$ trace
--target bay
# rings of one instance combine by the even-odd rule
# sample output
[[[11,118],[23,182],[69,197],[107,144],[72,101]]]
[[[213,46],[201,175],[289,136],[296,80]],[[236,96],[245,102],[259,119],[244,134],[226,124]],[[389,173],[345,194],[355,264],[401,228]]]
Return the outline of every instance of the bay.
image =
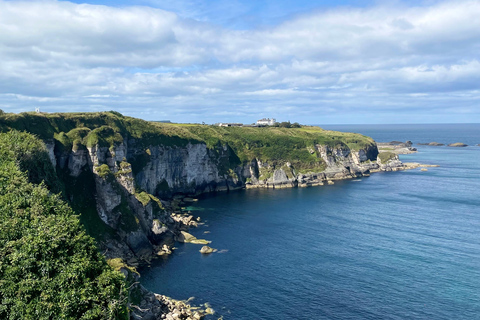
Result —
[[[472,146],[461,148],[418,146],[419,153],[401,156],[402,160],[441,165],[424,172],[417,170],[374,174],[367,178],[337,182],[333,185],[302,189],[248,190],[204,196],[192,207],[206,224],[190,231],[195,236],[212,240],[212,247],[219,249],[218,253],[203,255],[198,252],[201,246],[190,244],[177,244],[178,249],[168,259],[155,261],[150,267],[141,270],[141,283],[149,289],[181,300],[195,296],[194,304],[210,303],[217,313],[209,318],[240,319],[477,319],[480,314],[480,148],[472,145],[480,143],[480,124],[464,125],[342,126],[342,131],[357,132],[371,136],[378,141],[411,140],[415,143],[437,141],[442,143],[463,142]]]

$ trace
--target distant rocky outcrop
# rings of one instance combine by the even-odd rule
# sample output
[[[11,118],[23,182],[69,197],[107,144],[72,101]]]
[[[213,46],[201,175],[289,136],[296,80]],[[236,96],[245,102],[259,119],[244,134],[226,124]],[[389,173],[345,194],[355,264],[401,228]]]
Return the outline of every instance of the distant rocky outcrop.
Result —
[[[390,141],[392,142],[381,143],[377,143],[377,146],[380,153],[383,152],[392,152],[396,154],[408,154],[417,152],[416,148],[412,147],[412,142],[410,141],[403,142],[397,141]]]
[[[429,143],[418,143],[418,145],[422,145],[435,146],[442,146],[446,145],[441,143],[435,142],[431,142]]]
[[[469,145],[459,142],[455,143],[448,144],[448,147],[466,147]]]

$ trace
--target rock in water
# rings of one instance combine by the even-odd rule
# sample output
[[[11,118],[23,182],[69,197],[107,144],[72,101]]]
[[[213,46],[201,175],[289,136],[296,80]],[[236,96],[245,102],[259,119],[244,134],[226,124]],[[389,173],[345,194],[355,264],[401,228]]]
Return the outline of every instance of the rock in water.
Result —
[[[428,143],[418,143],[418,145],[422,145],[435,146],[444,146],[444,144],[436,142],[432,142]]]
[[[212,241],[210,241],[203,239],[198,239],[194,236],[184,231],[180,231],[182,232],[176,237],[176,241],[185,243],[202,244],[208,244]]]
[[[214,250],[214,249],[208,246],[203,246],[200,250],[201,253],[204,254],[209,254],[215,251]]]
[[[448,144],[448,147],[465,147],[469,146],[465,144],[460,142],[456,142],[458,143],[454,143]]]

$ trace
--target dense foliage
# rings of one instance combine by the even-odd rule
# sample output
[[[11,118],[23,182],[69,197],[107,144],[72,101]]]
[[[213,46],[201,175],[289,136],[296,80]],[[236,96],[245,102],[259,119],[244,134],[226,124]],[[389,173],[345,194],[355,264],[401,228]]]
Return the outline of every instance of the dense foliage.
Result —
[[[128,316],[126,307],[124,281],[123,276],[109,267],[102,256],[98,251],[92,238],[87,236],[77,217],[69,206],[57,195],[51,194],[43,183],[39,185],[30,183],[27,174],[20,167],[26,163],[30,171],[28,156],[33,154],[46,156],[45,148],[38,139],[29,134],[12,131],[0,134],[0,319],[124,319]],[[53,169],[47,159],[44,167],[36,173],[36,179],[46,175]]]

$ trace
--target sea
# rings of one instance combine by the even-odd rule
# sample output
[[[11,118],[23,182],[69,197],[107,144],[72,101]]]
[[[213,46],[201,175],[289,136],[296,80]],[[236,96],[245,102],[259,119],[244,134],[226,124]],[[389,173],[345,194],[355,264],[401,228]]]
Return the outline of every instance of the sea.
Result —
[[[325,129],[361,133],[382,142],[411,140],[419,153],[400,156],[401,161],[440,165],[427,171],[415,170],[373,174],[369,177],[336,182],[332,185],[306,188],[282,189],[255,189],[205,195],[187,209],[200,216],[204,224],[189,231],[196,237],[212,241],[211,246],[219,251],[209,255],[199,253],[201,245],[177,243],[175,252],[166,259],[155,260],[151,266],[141,269],[141,283],[150,290],[178,299],[191,299],[190,304],[200,306],[209,305],[217,312],[206,319],[430,319],[480,319],[480,145],[480,124],[414,124],[406,125],[319,125]],[[432,142],[447,143],[463,142],[470,146],[462,148],[421,146],[415,144]]]

